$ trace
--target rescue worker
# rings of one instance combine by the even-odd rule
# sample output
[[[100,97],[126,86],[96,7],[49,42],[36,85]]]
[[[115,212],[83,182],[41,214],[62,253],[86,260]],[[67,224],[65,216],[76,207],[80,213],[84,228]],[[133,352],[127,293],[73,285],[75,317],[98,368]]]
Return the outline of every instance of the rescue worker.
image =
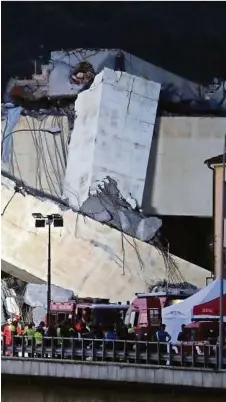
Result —
[[[166,326],[165,324],[162,324],[160,328],[156,333],[157,341],[160,343],[166,343],[170,342],[171,338],[171,337],[167,331],[165,330]]]
[[[32,339],[33,339],[35,334],[35,330],[32,323],[29,323],[25,328],[23,333],[27,340],[27,344],[30,348],[32,345]],[[27,355],[30,357],[30,354]]]
[[[181,329],[181,330],[178,335],[177,340],[179,342],[185,342],[187,339],[187,335],[185,329],[185,324],[182,324]]]
[[[34,331],[34,335],[35,341],[36,346],[40,346],[42,344],[43,336],[41,331],[40,328],[38,328]]]
[[[117,337],[113,327],[110,328],[106,331],[104,331],[104,339],[106,340],[105,345],[107,349],[112,349],[113,347],[113,342],[111,342],[117,340]]]
[[[35,331],[34,336],[36,348],[37,357],[41,357],[41,352],[40,354],[39,349],[41,349],[42,344],[43,340],[43,337],[42,332],[40,328],[37,328]]]
[[[22,333],[25,337],[26,333],[27,329],[28,331],[28,326],[29,324],[28,323],[24,323],[24,328]]]
[[[21,317],[19,316],[14,317],[17,319],[17,326],[16,331],[17,329],[17,334],[18,336],[22,336],[23,334],[23,327],[21,319]]]
[[[20,316],[16,315],[15,317],[14,315],[12,322],[13,320],[12,324],[15,328],[15,344],[16,346],[20,346],[21,344],[21,338],[20,338],[22,334],[22,328],[19,320]]]
[[[59,322],[56,327],[56,332],[57,338],[61,338],[61,325]]]
[[[34,337],[35,331],[33,324],[34,323],[29,323],[24,330],[24,335],[28,337],[29,338],[30,338]]]
[[[157,341],[158,342],[160,343],[160,353],[162,353],[163,354],[167,352],[167,342],[168,344],[171,340],[171,337],[167,331],[164,329],[166,329],[166,325],[164,324],[162,324],[160,328],[156,333]],[[168,364],[168,362],[165,363]]]
[[[128,335],[128,331],[127,327],[126,327],[121,319],[116,323],[114,324],[114,328],[118,339],[125,340],[126,340]]]
[[[8,319],[7,322],[8,323],[4,326],[3,335],[5,338],[5,343],[6,347],[12,346],[12,341],[13,337],[16,333],[16,328],[12,321],[12,319]],[[12,351],[6,351],[6,355],[10,356],[11,354],[12,356]]]
[[[130,323],[129,322],[127,329],[128,327],[128,333],[131,334],[135,333],[135,328],[131,326],[133,325]]]
[[[44,321],[41,321],[38,326],[37,328],[39,328],[43,336],[44,336],[45,333],[47,329]]]

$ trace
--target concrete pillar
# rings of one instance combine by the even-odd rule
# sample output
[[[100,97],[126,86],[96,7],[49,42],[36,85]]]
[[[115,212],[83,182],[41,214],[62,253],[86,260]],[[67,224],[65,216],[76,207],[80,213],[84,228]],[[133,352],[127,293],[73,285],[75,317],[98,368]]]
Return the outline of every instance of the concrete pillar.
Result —
[[[140,206],[142,202],[148,161],[152,138],[160,89],[160,84],[122,72],[115,71],[105,68],[102,72],[97,75],[90,89],[80,93],[76,101],[75,106],[77,116],[71,138],[64,187],[64,194],[72,206],[79,208],[88,197],[90,190],[94,191],[98,182],[109,176],[116,181],[119,189],[125,199],[131,195]]]

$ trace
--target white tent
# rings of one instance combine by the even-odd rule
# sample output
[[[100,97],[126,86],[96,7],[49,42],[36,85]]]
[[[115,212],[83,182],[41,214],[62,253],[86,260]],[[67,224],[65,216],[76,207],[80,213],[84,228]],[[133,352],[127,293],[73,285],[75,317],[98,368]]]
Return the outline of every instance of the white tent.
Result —
[[[192,320],[193,306],[210,301],[220,296],[220,279],[218,278],[213,281],[213,282],[190,297],[177,304],[172,305],[163,309],[162,312],[162,322],[166,325],[166,329],[172,337],[172,342],[176,342],[178,334],[181,329],[181,325],[190,323]],[[226,294],[226,280],[224,280],[224,294]]]

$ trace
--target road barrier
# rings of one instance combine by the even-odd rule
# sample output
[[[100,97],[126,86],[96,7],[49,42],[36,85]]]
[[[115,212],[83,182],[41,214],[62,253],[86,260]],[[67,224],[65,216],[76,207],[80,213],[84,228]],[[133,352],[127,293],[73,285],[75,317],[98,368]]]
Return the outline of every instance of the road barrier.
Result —
[[[124,340],[109,340],[97,339],[75,338],[52,338],[44,337],[41,344],[37,344],[34,338],[14,336],[11,345],[6,345],[6,339],[2,336],[1,355],[10,358],[22,358],[63,359],[86,362],[85,361],[128,363],[139,364],[150,364],[187,367],[213,368],[215,371],[218,367],[218,359],[219,349],[218,345],[211,345],[203,343],[182,343],[178,344],[150,342],[143,342]],[[223,355],[223,368],[226,369],[226,356]]]

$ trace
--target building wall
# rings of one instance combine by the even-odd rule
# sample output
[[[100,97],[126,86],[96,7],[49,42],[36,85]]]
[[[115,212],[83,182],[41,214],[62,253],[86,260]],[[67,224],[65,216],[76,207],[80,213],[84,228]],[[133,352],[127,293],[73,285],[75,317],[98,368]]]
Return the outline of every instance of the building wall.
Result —
[[[13,138],[13,143],[11,155],[11,159],[9,163],[2,163],[2,170],[10,174],[36,190],[40,190],[58,197],[62,194],[67,155],[69,130],[67,117],[61,116],[41,116],[38,118],[26,116],[21,116],[13,131],[21,130],[12,134]],[[55,127],[60,128],[61,134],[52,134],[48,132],[43,132],[38,130],[52,129]],[[2,134],[4,131],[4,125],[7,123],[4,121],[2,125]]]
[[[142,202],[147,168],[153,132],[160,88],[159,84],[124,73],[118,72],[105,68],[96,78],[90,89],[80,94],[75,104],[77,116],[71,138],[65,181],[65,195],[70,201],[70,205],[77,207],[78,201],[82,204],[89,196],[89,188],[94,191],[97,183],[109,176],[117,182],[118,187],[124,198],[128,198],[130,194],[141,206]],[[66,189],[72,187],[76,196]]]
[[[225,129],[226,118],[202,117],[161,117],[157,123],[155,134],[153,138],[149,161],[144,198],[144,208],[147,213],[155,213],[159,215],[175,215],[208,217],[212,217],[212,177],[211,173],[204,164],[205,160],[215,155],[222,153]]]
[[[216,276],[220,276],[221,274],[221,257],[222,247],[221,249],[222,241],[222,196],[223,170],[223,166],[216,166],[215,169],[215,272]],[[224,237],[225,235],[224,242],[224,247],[226,247],[226,218],[224,221]],[[226,279],[226,266],[224,262],[223,274],[225,279]]]
[[[131,300],[134,296],[135,292],[146,291],[153,282],[167,277],[164,261],[160,253],[152,246],[126,235],[124,237],[124,253],[122,246],[122,237],[119,231],[90,219],[69,211],[61,211],[58,205],[50,201],[45,201],[29,195],[25,197],[17,193],[6,209],[1,219],[2,227],[1,256],[3,263],[4,270],[21,279],[36,282],[45,281],[47,273],[47,242],[48,236],[47,229],[35,229],[32,212],[39,212],[43,214],[58,213],[64,214],[64,229],[52,228],[52,283],[70,289],[82,296],[109,297],[114,301],[123,300]],[[175,263],[185,280],[200,287],[205,286],[205,278],[209,275],[208,271],[174,256]],[[14,183],[2,177],[1,196],[3,209],[14,192]],[[175,267],[171,272],[176,275]]]

